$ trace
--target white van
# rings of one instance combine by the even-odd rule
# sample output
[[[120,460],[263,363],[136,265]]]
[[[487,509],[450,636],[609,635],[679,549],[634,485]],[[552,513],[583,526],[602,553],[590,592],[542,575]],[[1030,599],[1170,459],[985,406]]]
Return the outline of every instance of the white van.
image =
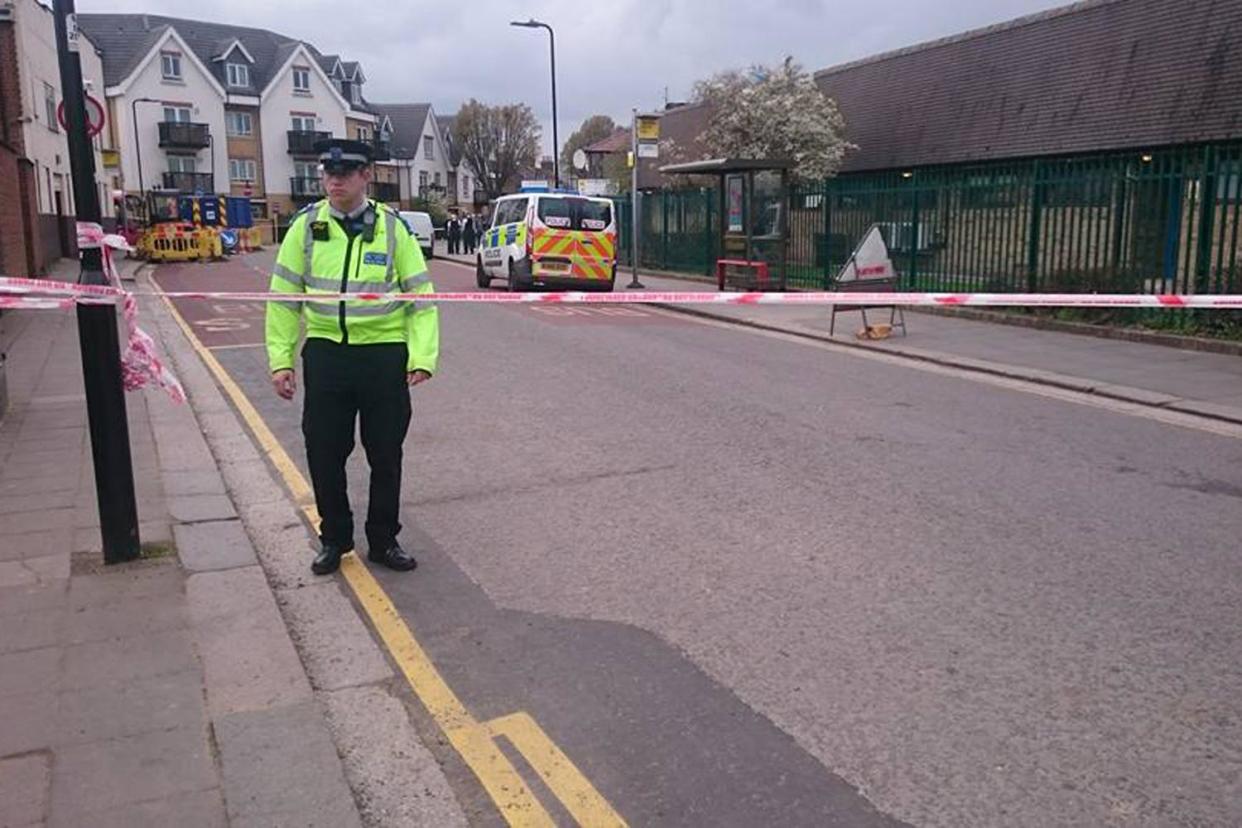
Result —
[[[425,259],[434,259],[434,227],[429,213],[416,211],[400,211],[399,215],[406,222],[417,238]]]
[[[487,288],[494,278],[506,279],[510,292],[541,286],[610,291],[615,285],[617,233],[615,210],[611,199],[556,192],[531,192],[502,196],[496,203],[489,228],[483,231],[476,259],[476,280],[480,288]]]

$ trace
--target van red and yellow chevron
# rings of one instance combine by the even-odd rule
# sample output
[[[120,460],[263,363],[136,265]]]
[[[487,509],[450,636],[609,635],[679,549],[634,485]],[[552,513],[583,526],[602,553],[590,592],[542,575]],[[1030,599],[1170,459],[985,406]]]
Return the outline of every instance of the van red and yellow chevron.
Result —
[[[610,233],[600,233],[566,230],[541,230],[536,231],[532,240],[532,252],[535,258],[553,257],[568,260],[572,276],[576,278],[597,279],[606,279],[610,277],[615,250],[615,235]]]

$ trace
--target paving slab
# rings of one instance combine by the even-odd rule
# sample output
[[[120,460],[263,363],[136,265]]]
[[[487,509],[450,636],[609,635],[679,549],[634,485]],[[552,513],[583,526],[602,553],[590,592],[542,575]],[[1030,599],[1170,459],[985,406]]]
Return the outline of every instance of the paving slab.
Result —
[[[207,722],[203,711],[202,672],[196,667],[185,671],[141,679],[122,685],[82,688],[65,692],[59,695],[56,726],[50,743],[57,746],[89,742],[181,728],[205,728]]]
[[[336,578],[298,589],[277,592],[277,598],[303,660],[313,687],[320,690],[332,690],[387,680],[393,676],[393,671],[350,601],[343,593]]]
[[[318,705],[309,700],[304,703],[269,710],[231,714],[216,720],[215,731],[223,770],[224,788],[230,819],[237,820],[280,815],[275,824],[313,825],[338,828],[361,825],[352,796],[343,776],[340,761]],[[274,824],[257,820],[254,824]]]
[[[217,778],[205,733],[202,727],[188,727],[58,748],[52,782],[52,820],[71,824],[76,817],[82,825],[90,823],[93,814],[130,803],[153,800],[210,789],[216,786]]]
[[[251,544],[240,520],[213,521],[191,524],[179,524],[173,528],[178,557],[185,568],[193,572],[220,570],[254,565],[258,562]]]
[[[258,710],[310,700],[312,691],[260,567],[252,567],[196,574],[188,579],[187,590],[197,649],[204,666],[209,711],[213,719],[229,713]]]
[[[51,776],[51,756],[44,752],[15,757],[0,758],[0,802],[3,806],[4,825],[18,827],[29,825],[40,825],[47,814],[48,798]]]

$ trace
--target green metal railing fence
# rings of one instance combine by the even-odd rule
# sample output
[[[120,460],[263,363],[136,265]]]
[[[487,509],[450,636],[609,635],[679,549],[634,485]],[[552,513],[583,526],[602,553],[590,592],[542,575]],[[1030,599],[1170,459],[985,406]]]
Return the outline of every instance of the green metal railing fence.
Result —
[[[1041,159],[964,167],[927,168],[904,172],[851,175],[795,186],[784,203],[791,287],[826,288],[868,228],[880,224],[905,289],[934,291],[1125,292],[1225,293],[1242,291],[1242,142],[1062,159]],[[641,197],[641,267],[709,275],[717,255],[718,196],[711,188],[656,192]],[[629,265],[629,198],[619,198],[621,262]]]

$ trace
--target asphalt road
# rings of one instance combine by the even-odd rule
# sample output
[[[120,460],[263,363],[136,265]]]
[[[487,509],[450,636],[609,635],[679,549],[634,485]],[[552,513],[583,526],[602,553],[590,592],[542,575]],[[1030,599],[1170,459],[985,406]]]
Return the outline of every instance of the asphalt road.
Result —
[[[526,710],[631,825],[1236,825],[1242,814],[1242,440],[923,367],[893,364],[653,309],[471,306],[445,307],[441,374],[414,392],[415,414],[406,453],[405,540],[423,564],[409,576],[382,572],[381,581],[451,686],[483,718]],[[190,300],[177,304],[297,461],[303,461],[298,405],[281,403],[267,385],[260,307],[210,306]],[[262,286],[263,258],[255,256],[223,265],[164,267],[156,277],[165,289]],[[466,267],[435,263],[437,286],[466,290],[474,280]],[[365,512],[365,463],[358,451],[351,470],[356,513]]]

